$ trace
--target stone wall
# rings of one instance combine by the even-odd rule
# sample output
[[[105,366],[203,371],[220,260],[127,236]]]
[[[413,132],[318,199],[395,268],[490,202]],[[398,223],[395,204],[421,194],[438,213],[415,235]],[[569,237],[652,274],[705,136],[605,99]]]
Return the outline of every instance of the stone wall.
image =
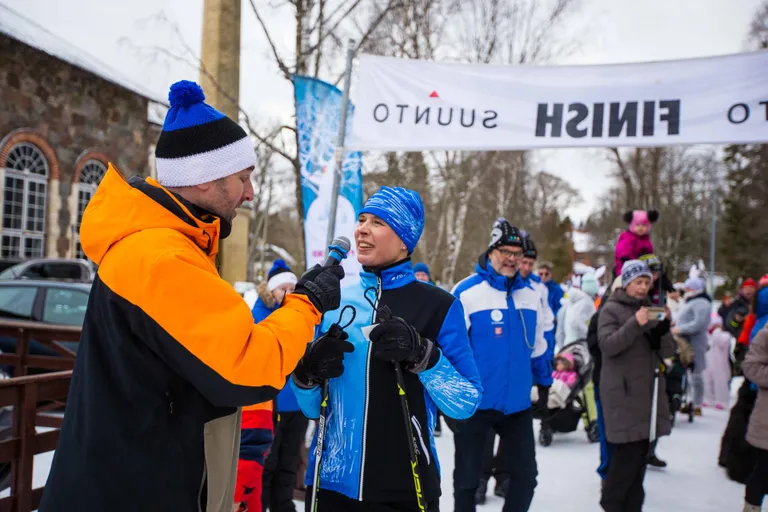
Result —
[[[49,193],[58,190],[59,197],[49,198],[49,219],[54,220],[56,225],[48,225],[48,235],[56,233],[56,244],[48,243],[46,253],[51,256],[68,255],[71,242],[68,238],[74,212],[70,212],[70,195],[79,177],[78,172],[87,158],[95,158],[113,163],[126,175],[150,175],[150,166],[148,159],[151,145],[155,143],[160,133],[160,127],[147,122],[147,99],[133,92],[0,33],[0,147],[0,159],[4,162],[4,156],[15,142],[24,141],[36,143],[47,155],[55,154],[55,162],[48,162],[51,169],[51,180],[59,180],[58,187],[49,187]]]

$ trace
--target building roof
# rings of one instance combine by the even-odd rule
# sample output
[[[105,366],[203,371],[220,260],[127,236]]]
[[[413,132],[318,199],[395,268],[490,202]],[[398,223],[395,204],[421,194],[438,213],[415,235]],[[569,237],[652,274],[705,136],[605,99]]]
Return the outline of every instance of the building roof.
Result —
[[[81,49],[75,46],[18,12],[0,3],[0,33],[4,34],[27,45],[93,74],[105,80],[130,91],[149,100],[163,104],[167,104],[166,99],[160,97],[145,87],[133,81]]]

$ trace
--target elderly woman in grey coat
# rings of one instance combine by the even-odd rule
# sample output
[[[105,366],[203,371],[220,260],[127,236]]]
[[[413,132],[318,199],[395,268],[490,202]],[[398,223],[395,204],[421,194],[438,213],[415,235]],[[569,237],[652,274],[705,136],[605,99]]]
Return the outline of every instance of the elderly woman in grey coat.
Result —
[[[701,408],[704,397],[704,385],[703,372],[706,367],[706,352],[708,348],[708,332],[712,310],[712,300],[706,293],[704,280],[699,277],[691,277],[685,283],[685,302],[680,308],[675,326],[672,329],[672,333],[687,339],[694,351],[694,357],[692,375],[694,415],[701,416]]]
[[[749,444],[756,448],[756,462],[752,473],[746,483],[744,512],[760,512],[764,496],[768,491],[768,325],[758,332],[752,341],[743,364],[743,370],[745,378],[758,388],[757,400],[749,421],[746,439]]]
[[[647,308],[652,275],[645,262],[634,260],[625,263],[621,271],[622,288],[613,291],[598,319],[598,341],[602,354],[602,367],[600,379],[600,398],[603,409],[607,441],[615,446],[603,488],[601,505],[606,512],[641,512],[644,496],[643,484],[652,421],[657,422],[657,435],[669,435],[671,428],[664,378],[659,380],[657,418],[651,418],[655,370],[664,358],[671,357],[675,350],[675,343],[669,333],[670,320],[650,320]]]

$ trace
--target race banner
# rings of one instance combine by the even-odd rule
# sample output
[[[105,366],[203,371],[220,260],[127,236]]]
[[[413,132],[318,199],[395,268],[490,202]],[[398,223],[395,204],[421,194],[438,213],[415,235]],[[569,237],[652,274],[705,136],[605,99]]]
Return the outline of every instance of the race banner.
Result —
[[[360,57],[356,93],[357,114],[347,144],[350,149],[398,151],[443,150],[514,150],[567,147],[663,146],[683,144],[767,142],[768,133],[768,51],[716,57],[632,64],[576,66],[499,66],[432,62],[365,55]]]
[[[310,77],[294,76],[294,83],[299,146],[298,151],[300,168],[304,217],[305,255],[308,268],[316,264],[322,264],[325,259],[332,190],[332,183],[339,126],[341,119],[342,93],[335,87],[325,82]],[[346,236],[351,241],[353,246],[343,264],[347,276],[344,282],[357,279],[361,268],[355,256],[353,232],[357,222],[357,216],[362,208],[362,161],[360,152],[345,152],[341,170],[335,232],[336,236]],[[348,133],[354,111],[351,102],[348,107],[347,128]]]

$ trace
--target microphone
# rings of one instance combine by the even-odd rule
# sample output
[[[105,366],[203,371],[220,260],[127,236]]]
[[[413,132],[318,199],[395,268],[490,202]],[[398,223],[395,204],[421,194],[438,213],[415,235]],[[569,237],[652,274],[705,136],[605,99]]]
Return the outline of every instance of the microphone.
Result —
[[[342,259],[346,258],[351,246],[349,239],[343,236],[335,237],[329,246],[328,245],[329,252],[323,266],[339,265]]]

